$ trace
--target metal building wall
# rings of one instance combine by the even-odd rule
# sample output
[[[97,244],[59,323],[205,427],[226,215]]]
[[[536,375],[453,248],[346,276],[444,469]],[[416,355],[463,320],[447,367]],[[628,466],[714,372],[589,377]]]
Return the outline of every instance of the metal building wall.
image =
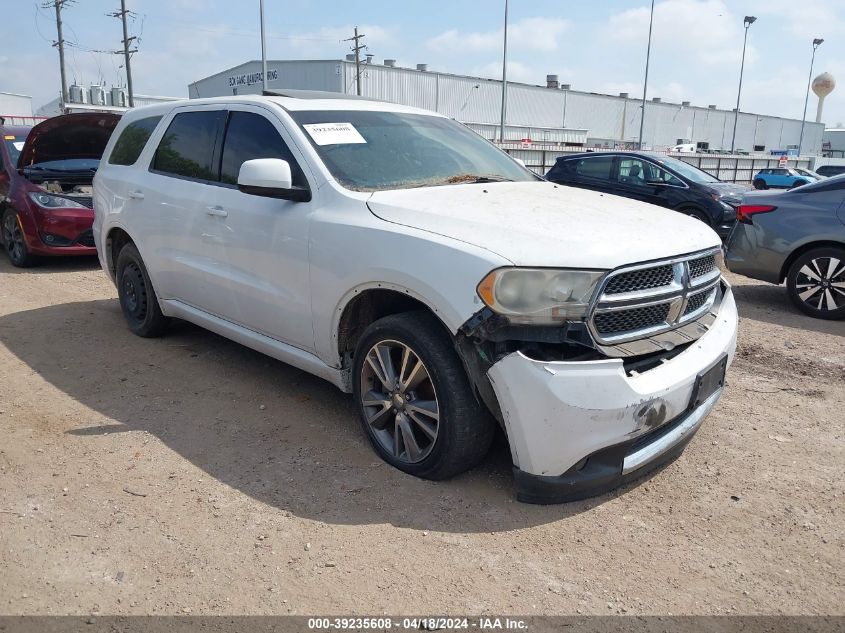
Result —
[[[636,99],[513,83],[508,84],[506,139],[517,140],[526,136],[509,136],[529,132],[532,139],[582,138],[585,129],[586,136],[602,144],[628,144],[639,140],[641,102]],[[362,67],[362,95],[432,110],[476,126],[479,132],[494,139],[500,121],[501,81],[365,63]],[[730,150],[735,113],[730,111],[663,102],[646,101],[643,143],[654,148],[674,146],[679,139],[708,143],[711,150]],[[268,68],[278,70],[278,80],[268,82],[271,87],[336,91],[351,94],[356,92],[354,63],[344,60],[310,61],[268,61]],[[741,112],[737,128],[736,148],[752,152],[754,145],[764,145],[766,152],[798,145],[802,121]],[[190,85],[190,97],[232,94],[226,78],[234,75],[260,72],[260,62],[252,61]],[[804,151],[810,153],[820,153],[823,125],[807,121],[804,134]],[[238,87],[239,94],[260,93],[259,83],[249,87]]]
[[[31,96],[0,92],[0,115],[19,116],[30,117],[33,115],[32,100]]]

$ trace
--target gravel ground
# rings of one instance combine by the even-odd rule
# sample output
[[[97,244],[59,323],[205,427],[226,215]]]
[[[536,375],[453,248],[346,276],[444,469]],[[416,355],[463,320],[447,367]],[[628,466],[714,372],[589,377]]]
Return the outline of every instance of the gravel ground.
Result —
[[[191,325],[179,324],[163,339],[143,341],[125,328],[112,286],[92,261],[52,262],[26,272],[13,269],[3,260],[0,274],[0,614],[429,614],[433,613],[590,614],[845,614],[844,524],[845,323],[817,321],[795,312],[782,289],[732,276],[741,312],[740,348],[723,399],[681,458],[651,477],[593,500],[548,507],[521,504],[513,500],[507,447],[500,441],[482,467],[448,482],[426,483],[389,468],[375,457],[357,424],[350,399],[324,382]]]

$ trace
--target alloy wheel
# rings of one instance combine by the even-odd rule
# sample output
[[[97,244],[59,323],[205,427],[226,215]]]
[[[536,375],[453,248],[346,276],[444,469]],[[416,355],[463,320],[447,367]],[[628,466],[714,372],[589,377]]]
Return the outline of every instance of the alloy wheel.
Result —
[[[382,447],[400,461],[411,464],[423,461],[431,452],[438,437],[440,417],[439,405],[430,373],[416,352],[406,344],[393,340],[384,340],[376,343],[368,351],[361,370],[360,383],[361,403],[367,425]]]
[[[845,262],[835,257],[819,257],[809,261],[798,270],[795,285],[795,289],[800,300],[812,308],[821,311],[833,311],[845,306]]]
[[[3,227],[3,239],[8,255],[12,261],[18,261],[23,257],[25,250],[25,246],[21,229],[16,216],[13,212],[6,215]]]

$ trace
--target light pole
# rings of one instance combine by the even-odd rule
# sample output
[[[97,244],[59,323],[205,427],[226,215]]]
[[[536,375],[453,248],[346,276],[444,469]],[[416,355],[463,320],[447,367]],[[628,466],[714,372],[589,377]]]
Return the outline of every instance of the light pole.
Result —
[[[508,23],[508,0],[505,0],[504,26],[503,49],[502,87],[501,121],[500,132],[500,142],[504,144],[505,136],[505,132],[507,88],[507,45]]]
[[[265,39],[266,41],[265,30],[265,23],[264,0],[260,0],[260,18],[261,40],[262,66],[262,85],[263,91],[267,91],[267,69],[266,48]]]
[[[813,49],[807,88],[803,113],[801,130],[798,149],[798,156],[800,157],[802,149],[807,107],[811,81],[812,83],[812,78],[815,54],[817,49],[824,41],[823,39],[817,38],[813,40]]]
[[[733,153],[735,149],[736,132],[737,130],[742,85],[744,70],[744,66],[748,33],[748,28],[758,19],[754,16],[746,16],[744,19],[744,26],[745,30],[740,75],[734,124],[731,148],[731,153]]]
[[[645,75],[641,111],[641,121],[640,125],[638,149],[642,150],[643,144],[644,121],[645,113],[649,67],[653,25],[654,11],[654,0],[651,1],[651,9],[648,40],[646,64],[645,69]]]

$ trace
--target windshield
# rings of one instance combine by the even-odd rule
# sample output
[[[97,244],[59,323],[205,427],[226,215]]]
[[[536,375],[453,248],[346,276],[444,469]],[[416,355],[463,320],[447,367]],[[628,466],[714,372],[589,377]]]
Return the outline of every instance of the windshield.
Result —
[[[698,183],[713,183],[720,182],[719,179],[704,171],[695,167],[688,163],[671,157],[660,157],[660,162],[689,180]]]
[[[357,191],[376,191],[451,184],[502,181],[534,181],[540,179],[476,133],[450,119],[425,115],[369,111],[302,111],[289,113],[301,127],[334,178],[346,188]]]
[[[69,158],[71,159],[54,160],[41,162],[34,165],[26,165],[23,169],[29,171],[73,172],[95,171],[99,165],[99,159],[83,158]]]
[[[17,165],[17,163],[20,153],[24,146],[25,136],[8,135],[4,135],[4,141],[10,156],[11,165]]]

